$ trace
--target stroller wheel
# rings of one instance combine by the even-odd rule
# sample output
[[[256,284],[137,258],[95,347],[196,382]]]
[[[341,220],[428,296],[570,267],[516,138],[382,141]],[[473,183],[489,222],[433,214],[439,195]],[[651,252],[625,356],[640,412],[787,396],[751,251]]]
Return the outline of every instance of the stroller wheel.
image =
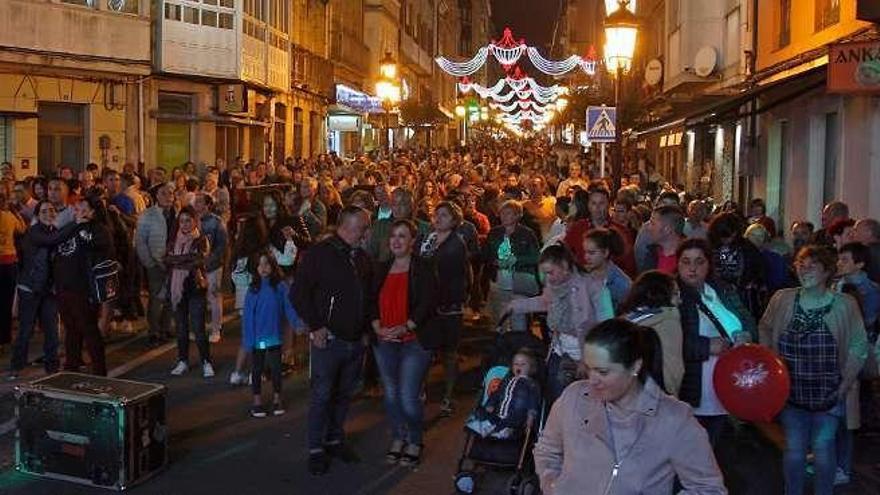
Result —
[[[468,471],[460,471],[455,477],[454,483],[457,494],[472,494],[476,492],[477,485],[476,484],[476,478],[475,473]]]
[[[536,495],[540,493],[539,486],[539,482],[537,478],[533,475],[529,475],[524,477],[521,482],[518,489],[516,495]]]

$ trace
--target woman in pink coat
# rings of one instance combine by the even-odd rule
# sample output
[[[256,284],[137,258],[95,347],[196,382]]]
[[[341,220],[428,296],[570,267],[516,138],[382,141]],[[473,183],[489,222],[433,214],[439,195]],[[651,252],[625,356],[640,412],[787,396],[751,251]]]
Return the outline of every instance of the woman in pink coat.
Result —
[[[544,495],[563,495],[585,493],[604,495],[671,494],[675,477],[679,479],[683,489],[678,494],[699,495],[723,495],[727,492],[706,433],[694,417],[689,406],[664,392],[659,339],[654,331],[619,318],[602,322],[586,336],[583,357],[590,378],[571,384],[553,406],[547,424],[534,450],[536,468]]]

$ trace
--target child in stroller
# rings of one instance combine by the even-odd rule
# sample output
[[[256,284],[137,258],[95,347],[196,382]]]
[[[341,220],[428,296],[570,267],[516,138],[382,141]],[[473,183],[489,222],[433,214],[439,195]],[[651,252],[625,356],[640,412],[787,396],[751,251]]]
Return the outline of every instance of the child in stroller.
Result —
[[[508,481],[508,491],[513,495],[537,493],[538,480],[533,471],[533,463],[530,453],[536,437],[534,430],[539,423],[538,416],[541,410],[541,391],[535,376],[538,372],[539,361],[535,352],[527,348],[522,348],[514,353],[509,366],[495,366],[486,373],[483,382],[482,392],[475,408],[465,425],[466,439],[464,450],[458,464],[458,472],[455,478],[455,488],[458,493],[475,493],[477,486],[477,465],[516,470]]]
[[[496,369],[495,374],[483,393],[483,398],[469,418],[466,424],[467,429],[483,438],[508,439],[521,437],[527,422],[536,418],[540,404],[540,389],[535,377],[538,368],[536,355],[529,349],[523,348],[514,354],[509,370],[499,383],[497,375],[501,371]]]

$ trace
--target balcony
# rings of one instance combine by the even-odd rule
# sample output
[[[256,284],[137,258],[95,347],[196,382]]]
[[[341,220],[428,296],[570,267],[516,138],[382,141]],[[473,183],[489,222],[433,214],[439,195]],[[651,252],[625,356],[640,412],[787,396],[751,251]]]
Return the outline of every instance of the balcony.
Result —
[[[150,73],[151,55],[150,18],[126,12],[118,12],[101,8],[95,8],[91,3],[82,5],[63,3],[37,2],[30,0],[7,0],[0,3],[0,46],[6,47],[8,52],[2,55],[4,60],[31,64],[74,67],[144,75]],[[48,55],[53,56],[51,61],[41,58]]]
[[[369,65],[369,49],[359,38],[358,34],[339,23],[334,22],[330,34],[330,55],[331,61],[335,64],[343,66],[362,76],[366,76]]]
[[[319,56],[300,46],[294,45],[292,49],[292,77],[291,82],[294,87],[316,94],[329,99],[332,95],[333,75],[333,66],[323,57]]]
[[[400,49],[405,62],[413,68],[413,70],[421,76],[430,76],[433,72],[433,62],[432,58],[425,50],[421,48],[413,38],[404,33],[401,37]]]

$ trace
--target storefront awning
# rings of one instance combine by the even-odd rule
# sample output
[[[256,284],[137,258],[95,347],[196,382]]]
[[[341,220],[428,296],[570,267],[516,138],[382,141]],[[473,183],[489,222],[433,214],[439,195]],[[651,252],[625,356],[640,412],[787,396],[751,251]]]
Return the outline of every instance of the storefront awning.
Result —
[[[760,114],[811,91],[824,87],[826,83],[825,67],[819,67],[805,72],[795,77],[749,88],[739,93],[718,100],[697,108],[681,112],[661,121],[649,124],[633,133],[636,138],[640,138],[676,127],[689,127],[734,121],[755,114]],[[764,96],[768,97],[759,101],[759,106],[755,110],[747,111],[740,110],[748,101]]]

